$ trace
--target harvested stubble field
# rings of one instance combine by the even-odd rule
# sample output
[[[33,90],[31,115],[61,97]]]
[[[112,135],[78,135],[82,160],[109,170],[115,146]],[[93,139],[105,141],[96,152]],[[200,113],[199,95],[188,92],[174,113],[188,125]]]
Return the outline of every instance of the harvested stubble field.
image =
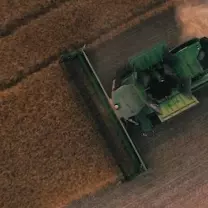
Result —
[[[25,25],[16,29],[13,33],[0,39],[0,61],[1,65],[0,76],[0,120],[0,148],[0,192],[1,198],[0,207],[10,208],[15,207],[47,207],[51,208],[64,205],[85,194],[90,193],[108,184],[116,181],[118,173],[117,167],[105,147],[105,143],[97,131],[92,119],[85,113],[85,109],[72,83],[67,83],[57,63],[47,66],[58,57],[58,53],[64,48],[79,45],[97,38],[105,32],[110,30],[135,16],[141,7],[145,8],[151,1],[144,1],[132,0],[127,2],[122,0],[108,1],[90,1],[72,0],[62,4],[58,7],[30,21]],[[1,8],[2,12],[1,19],[2,25],[24,16],[38,9],[53,3],[53,1],[36,1],[8,6],[7,1],[3,1],[7,6]],[[163,8],[168,8],[171,4],[168,0]]]

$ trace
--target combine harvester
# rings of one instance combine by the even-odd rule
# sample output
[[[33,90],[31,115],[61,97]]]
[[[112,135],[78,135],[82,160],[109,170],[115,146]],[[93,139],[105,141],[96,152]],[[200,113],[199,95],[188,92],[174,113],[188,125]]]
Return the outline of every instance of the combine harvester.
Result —
[[[128,62],[123,69],[117,71],[115,77],[112,81],[112,90],[111,97],[108,96],[85,51],[84,48],[72,52],[66,51],[61,55],[60,63],[69,78],[75,82],[98,125],[100,131],[108,143],[120,169],[123,174],[125,181],[148,169],[132,139],[131,134],[132,125],[136,127],[139,136],[147,136],[152,135],[155,124],[161,124],[189,109],[194,107],[200,102],[197,98],[195,92],[200,91],[208,82],[208,38],[204,37],[202,38],[194,38],[170,50],[165,43],[159,43],[151,48],[146,50],[139,54],[129,58]]]

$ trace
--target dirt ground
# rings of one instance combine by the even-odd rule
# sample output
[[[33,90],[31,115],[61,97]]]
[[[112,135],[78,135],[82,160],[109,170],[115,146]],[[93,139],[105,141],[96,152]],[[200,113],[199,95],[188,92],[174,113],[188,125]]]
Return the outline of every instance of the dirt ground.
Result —
[[[147,7],[152,1],[145,1],[132,0],[127,2],[122,0],[109,1],[105,0],[91,0],[83,1],[79,0],[39,1],[19,1],[15,3],[5,0],[1,4],[0,11],[1,15],[0,22],[1,28],[0,49],[0,121],[0,192],[1,198],[0,207],[10,208],[17,207],[46,208],[61,207],[86,194],[91,193],[117,180],[118,171],[113,159],[108,151],[102,138],[97,131],[95,125],[89,115],[85,113],[85,109],[72,83],[67,83],[56,61],[60,51],[66,47],[69,48],[91,42],[125,22],[128,29],[128,24],[133,18],[138,17],[142,9]],[[165,8],[171,5],[171,1],[165,1]]]

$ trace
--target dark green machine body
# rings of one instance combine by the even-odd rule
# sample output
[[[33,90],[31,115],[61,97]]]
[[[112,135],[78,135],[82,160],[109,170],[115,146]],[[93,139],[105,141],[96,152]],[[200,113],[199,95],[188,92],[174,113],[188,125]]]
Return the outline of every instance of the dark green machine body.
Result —
[[[151,119],[155,114],[160,122],[164,122],[173,117],[198,104],[199,102],[193,93],[208,83],[208,39],[205,37],[200,39],[196,38],[192,39],[181,45],[171,50],[170,51],[165,43],[159,43],[152,48],[130,58],[126,67],[118,72],[113,82],[112,93],[112,101],[116,108],[117,114],[126,123],[130,122],[139,126],[143,133],[152,131],[153,127]]]
[[[146,170],[147,168],[140,155],[138,149],[134,144],[127,128],[126,123],[131,122],[138,126],[141,131],[151,131],[153,127],[151,116],[155,114],[160,122],[164,122],[169,119],[194,106],[199,102],[193,93],[208,83],[208,43],[207,38],[199,39],[195,38],[169,51],[166,43],[161,43],[156,45],[152,48],[130,58],[127,65],[122,71],[118,71],[113,82],[111,98],[108,96],[87,55],[83,48],[72,52],[66,51],[61,55],[60,63],[69,80],[74,82],[79,90],[85,102],[94,118],[101,133],[107,142],[125,179],[130,179],[136,175]],[[164,69],[164,64],[168,65],[168,77]],[[158,112],[153,103],[159,108],[160,112]],[[147,82],[140,77],[147,78]]]

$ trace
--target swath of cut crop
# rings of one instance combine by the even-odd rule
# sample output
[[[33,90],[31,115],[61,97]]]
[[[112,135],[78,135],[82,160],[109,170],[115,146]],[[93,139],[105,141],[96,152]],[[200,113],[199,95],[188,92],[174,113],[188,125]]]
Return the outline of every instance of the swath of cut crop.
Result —
[[[77,0],[76,4],[66,3],[59,8],[55,9],[51,12],[31,22],[30,24],[20,28],[14,35],[0,39],[0,61],[3,66],[0,72],[0,88],[3,89],[7,88],[11,83],[16,82],[27,74],[38,70],[49,58],[54,57],[53,59],[57,58],[61,50],[66,47],[70,48],[74,46],[78,46],[87,42],[89,42],[95,39],[100,35],[113,28],[129,18],[131,18],[136,7],[140,7],[142,1],[132,0],[127,3],[121,0],[111,1],[100,1],[92,0],[89,2],[82,1]]]
[[[204,3],[199,3],[202,1],[196,1],[190,2],[188,1],[183,4],[178,5],[176,8],[177,14],[176,12],[176,17],[179,24],[181,28],[181,41],[182,41],[195,37],[199,37],[208,36],[208,2]]]
[[[5,207],[9,208],[18,207],[37,208],[35,207],[48,208],[55,208],[59,205],[64,205],[86,194],[91,193],[104,186],[117,180],[118,172],[114,161],[106,148],[105,143],[96,128],[93,119],[88,115],[81,99],[73,84],[67,82],[57,64],[53,64],[40,72],[34,74],[16,86],[6,91],[0,93],[0,148],[0,207]]]

